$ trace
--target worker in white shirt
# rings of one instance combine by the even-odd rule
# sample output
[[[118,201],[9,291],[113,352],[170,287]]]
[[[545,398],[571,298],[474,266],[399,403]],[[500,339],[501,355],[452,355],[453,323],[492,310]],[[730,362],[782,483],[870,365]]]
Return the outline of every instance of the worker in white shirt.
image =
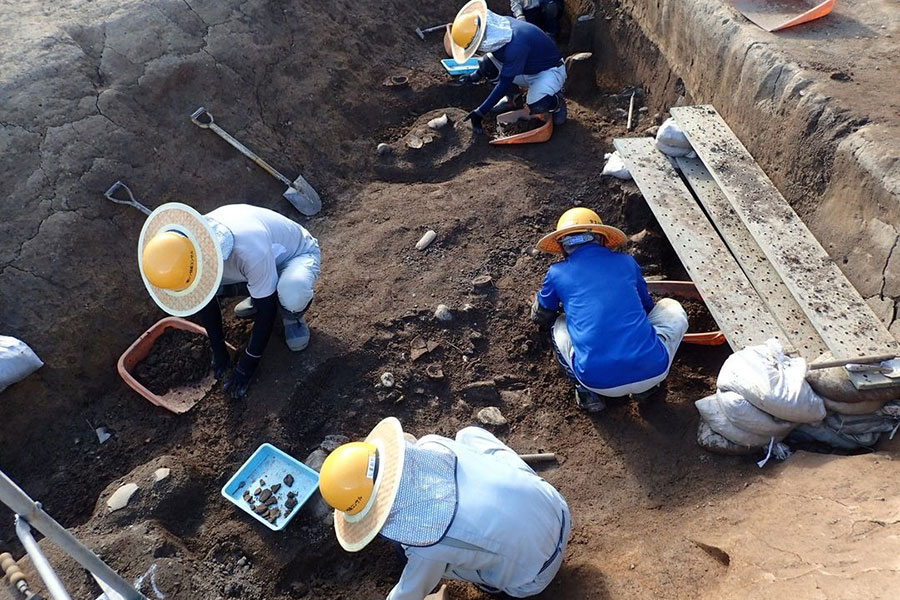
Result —
[[[408,560],[400,580],[388,595],[388,600],[415,600],[444,597],[444,591],[429,595],[443,578],[470,582],[485,591],[526,598],[544,590],[559,572],[571,528],[571,518],[566,502],[556,489],[537,475],[517,454],[484,429],[470,427],[458,432],[454,440],[435,435],[428,435],[415,442],[405,439],[399,420],[390,417],[380,422],[363,442],[348,443],[335,450],[325,461],[320,471],[320,490],[324,499],[335,509],[334,523],[338,542],[349,552],[361,551],[377,534],[400,545]]]
[[[289,218],[268,209],[242,204],[222,206],[203,216],[192,208],[181,203],[168,203],[157,208],[146,220],[139,242],[139,266],[145,284],[151,296],[164,311],[177,316],[199,315],[208,335],[213,353],[213,370],[217,379],[223,378],[231,361],[225,342],[218,296],[227,296],[246,289],[250,296],[235,307],[237,316],[256,319],[248,342],[224,388],[234,399],[244,396],[268,342],[274,322],[280,309],[287,346],[294,352],[307,348],[311,334],[303,316],[313,299],[313,287],[320,273],[320,252],[317,240],[303,227]]]

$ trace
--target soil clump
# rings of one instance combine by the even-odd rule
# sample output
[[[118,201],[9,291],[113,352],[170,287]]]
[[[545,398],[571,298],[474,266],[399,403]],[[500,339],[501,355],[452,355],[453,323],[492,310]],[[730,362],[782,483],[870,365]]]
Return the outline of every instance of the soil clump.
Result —
[[[165,330],[155,342],[148,356],[135,367],[134,374],[140,383],[155,394],[162,395],[175,388],[198,382],[204,378],[209,372],[211,361],[211,352],[208,340],[205,336],[185,330],[170,328]]]

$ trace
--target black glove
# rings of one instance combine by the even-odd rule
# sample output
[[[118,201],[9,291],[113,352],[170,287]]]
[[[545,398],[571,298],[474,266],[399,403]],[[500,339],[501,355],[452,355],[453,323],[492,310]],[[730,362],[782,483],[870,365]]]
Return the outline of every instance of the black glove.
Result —
[[[476,110],[469,113],[464,119],[471,121],[473,131],[476,135],[480,135],[484,134],[484,129],[482,124],[483,120],[483,116]]]
[[[236,400],[244,397],[248,390],[253,375],[258,365],[260,358],[252,356],[245,351],[229,379],[224,386],[224,391],[230,394],[231,398]]]
[[[230,355],[223,341],[221,343],[212,345],[212,362],[211,367],[215,378],[218,380],[222,379],[231,361]]]
[[[531,308],[531,321],[543,327],[550,325],[554,321],[557,316],[557,311],[549,310],[541,306],[536,295]]]

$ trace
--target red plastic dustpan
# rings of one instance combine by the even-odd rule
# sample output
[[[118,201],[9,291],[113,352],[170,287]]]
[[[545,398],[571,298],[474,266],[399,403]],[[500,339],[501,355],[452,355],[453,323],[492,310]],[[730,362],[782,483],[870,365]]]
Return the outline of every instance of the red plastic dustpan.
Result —
[[[493,145],[502,145],[523,144],[540,143],[548,141],[551,137],[553,132],[553,120],[543,114],[531,115],[527,107],[498,115],[497,120],[498,123],[513,123],[522,119],[538,119],[545,123],[541,126],[532,130],[509,136],[499,138],[489,141]]]
[[[647,281],[649,292],[669,297],[675,297],[688,298],[703,301],[702,297],[692,281],[663,281]],[[719,330],[709,332],[687,333],[683,339],[683,343],[697,345],[717,346],[725,343],[726,339],[723,333]]]
[[[148,356],[156,340],[169,328],[180,329],[206,336],[206,330],[199,325],[178,317],[166,317],[157,322],[138,338],[120,357],[117,364],[117,371],[127,385],[154,405],[160,406],[177,414],[187,412],[212,389],[216,381],[211,373],[198,382],[171,390],[162,396],[153,393],[141,384],[132,374],[135,367]],[[231,353],[237,351],[230,344],[226,344]]]
[[[776,31],[812,21],[827,15],[832,11],[836,0],[735,0],[734,5],[743,15],[763,29],[770,32]]]

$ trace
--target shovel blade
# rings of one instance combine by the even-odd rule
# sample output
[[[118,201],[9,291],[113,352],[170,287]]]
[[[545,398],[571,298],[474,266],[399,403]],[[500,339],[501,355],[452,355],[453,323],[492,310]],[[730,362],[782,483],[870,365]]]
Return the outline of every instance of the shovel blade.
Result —
[[[291,186],[283,193],[283,197],[289,201],[299,212],[306,216],[312,216],[318,213],[321,209],[321,200],[318,194],[306,180],[301,175],[296,178]]]

